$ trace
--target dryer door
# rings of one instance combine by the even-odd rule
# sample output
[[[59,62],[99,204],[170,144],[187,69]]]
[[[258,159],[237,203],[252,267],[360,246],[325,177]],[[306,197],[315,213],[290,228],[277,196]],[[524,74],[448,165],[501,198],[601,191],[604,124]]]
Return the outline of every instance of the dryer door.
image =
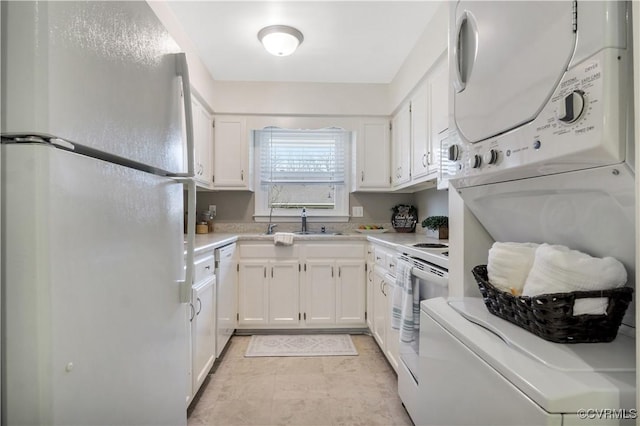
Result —
[[[461,135],[471,142],[477,142],[507,131],[534,119],[547,102],[567,67],[574,50],[576,38],[573,21],[573,2],[567,1],[549,2],[492,2],[460,1],[455,8],[455,21],[451,26],[450,48],[453,53],[451,68],[454,90],[454,118]]]

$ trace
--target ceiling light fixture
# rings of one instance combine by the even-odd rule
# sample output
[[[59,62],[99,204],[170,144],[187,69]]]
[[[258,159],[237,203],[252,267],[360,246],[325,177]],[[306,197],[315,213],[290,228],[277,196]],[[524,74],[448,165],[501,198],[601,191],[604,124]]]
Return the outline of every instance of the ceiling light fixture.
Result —
[[[303,34],[298,30],[292,27],[281,25],[273,25],[261,29],[258,33],[258,38],[268,52],[276,56],[286,56],[291,55],[304,40]]]

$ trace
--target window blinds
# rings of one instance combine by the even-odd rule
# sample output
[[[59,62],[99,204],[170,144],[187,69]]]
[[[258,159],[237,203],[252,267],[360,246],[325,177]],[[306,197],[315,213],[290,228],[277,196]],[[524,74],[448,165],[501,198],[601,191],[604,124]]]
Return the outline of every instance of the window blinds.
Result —
[[[279,184],[293,183],[315,184],[345,184],[345,153],[349,132],[338,129],[298,130],[292,130],[277,128],[267,128],[257,131],[256,139],[260,141],[260,179],[262,184]]]

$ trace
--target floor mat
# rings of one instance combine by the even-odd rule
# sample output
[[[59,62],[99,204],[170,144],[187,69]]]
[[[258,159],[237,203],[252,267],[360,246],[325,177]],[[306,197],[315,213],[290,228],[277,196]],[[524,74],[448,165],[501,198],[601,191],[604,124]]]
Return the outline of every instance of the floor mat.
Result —
[[[286,357],[297,356],[301,357],[322,356],[347,356],[358,355],[350,336],[346,334],[324,334],[320,335],[253,335],[244,356],[249,357]]]

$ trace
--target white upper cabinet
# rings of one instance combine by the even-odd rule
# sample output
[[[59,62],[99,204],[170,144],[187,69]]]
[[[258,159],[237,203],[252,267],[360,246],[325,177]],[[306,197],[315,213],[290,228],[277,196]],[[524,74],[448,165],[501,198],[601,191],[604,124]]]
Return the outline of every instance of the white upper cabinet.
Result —
[[[429,84],[421,84],[411,99],[411,140],[412,178],[415,180],[427,175],[430,171],[429,164],[430,166],[431,142],[429,124]]]
[[[192,93],[192,111],[195,161],[194,165],[195,179],[198,186],[211,189],[213,184],[213,173],[212,169],[213,157],[213,118],[204,105]]]
[[[252,190],[251,145],[247,136],[246,121],[245,117],[223,116],[216,116],[214,126],[214,166],[213,185],[214,189],[247,190]]]
[[[384,191],[389,190],[391,185],[390,174],[390,124],[388,119],[381,119],[372,118],[370,119],[363,119],[359,125],[354,146],[354,154],[355,164],[353,170],[352,191]]]
[[[439,173],[441,152],[440,141],[442,132],[448,129],[448,69],[446,56],[438,61],[428,79],[429,93],[430,138],[430,151],[429,160],[430,172]]]
[[[445,53],[443,54],[428,73],[424,82],[417,87],[412,95],[403,105],[393,118],[392,125],[392,183],[393,189],[405,188],[435,180],[439,171],[440,157],[440,133],[448,128],[448,71]]]
[[[392,163],[391,170],[392,186],[397,187],[410,181],[411,177],[411,156],[410,152],[411,140],[411,104],[407,101],[392,119]]]

